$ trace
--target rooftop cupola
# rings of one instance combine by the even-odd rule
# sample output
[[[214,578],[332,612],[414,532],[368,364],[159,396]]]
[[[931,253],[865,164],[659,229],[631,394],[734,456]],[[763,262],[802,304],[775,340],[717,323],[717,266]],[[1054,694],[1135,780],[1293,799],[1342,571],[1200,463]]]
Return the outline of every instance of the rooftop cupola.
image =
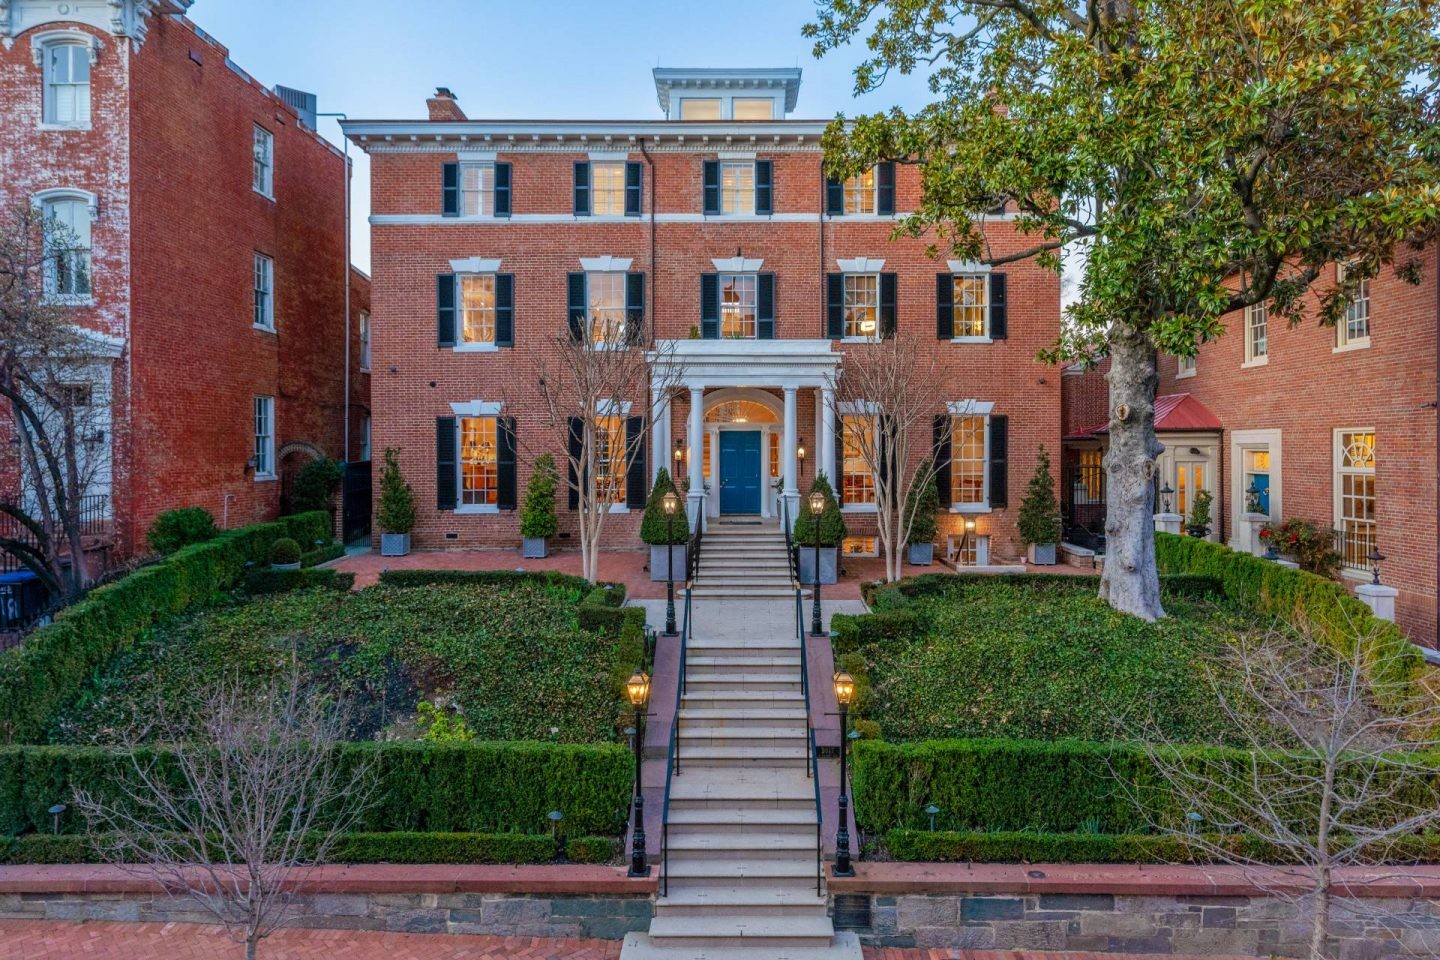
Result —
[[[659,105],[668,120],[722,122],[756,120],[763,121],[784,119],[796,106],[802,73],[800,68],[657,68],[653,72]]]

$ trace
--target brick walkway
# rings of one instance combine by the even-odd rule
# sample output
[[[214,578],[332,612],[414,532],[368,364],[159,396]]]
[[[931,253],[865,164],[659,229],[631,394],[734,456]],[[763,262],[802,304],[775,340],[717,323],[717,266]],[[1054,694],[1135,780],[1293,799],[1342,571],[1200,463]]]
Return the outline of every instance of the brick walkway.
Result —
[[[263,960],[618,960],[621,943],[612,941],[517,938],[463,935],[427,935],[334,930],[284,930],[264,941],[259,952]],[[233,960],[243,956],[243,948],[229,940],[220,928],[193,924],[22,921],[0,920],[0,960],[135,960],[162,956],[168,960]],[[866,960],[1116,960],[1116,955],[1073,953],[931,949],[865,949]],[[1123,960],[1159,960],[1127,953]],[[1175,955],[1164,960],[1186,960]]]

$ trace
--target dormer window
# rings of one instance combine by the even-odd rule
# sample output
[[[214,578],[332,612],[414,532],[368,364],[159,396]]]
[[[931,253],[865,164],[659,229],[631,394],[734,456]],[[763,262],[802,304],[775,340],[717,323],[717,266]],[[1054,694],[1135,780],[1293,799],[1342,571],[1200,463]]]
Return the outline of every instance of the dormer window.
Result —
[[[680,119],[686,121],[717,121],[721,119],[721,100],[717,98],[685,98],[680,101]]]
[[[732,103],[733,107],[733,120],[774,120],[774,106],[775,102],[773,98],[735,98]]]
[[[73,128],[86,128],[90,126],[91,80],[91,45],[66,39],[51,42],[41,47],[44,76],[44,93],[43,116],[45,124]]]

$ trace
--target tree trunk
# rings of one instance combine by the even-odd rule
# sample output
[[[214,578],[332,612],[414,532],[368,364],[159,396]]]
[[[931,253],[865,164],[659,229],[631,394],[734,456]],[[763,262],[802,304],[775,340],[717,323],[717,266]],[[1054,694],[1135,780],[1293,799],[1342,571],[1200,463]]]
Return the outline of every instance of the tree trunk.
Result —
[[[1160,601],[1155,551],[1152,488],[1156,458],[1162,449],[1155,436],[1154,403],[1158,381],[1156,348],[1147,333],[1127,325],[1115,324],[1109,335],[1109,448],[1104,459],[1107,476],[1106,556],[1098,595],[1116,609],[1151,622],[1164,616]]]
[[[1322,867],[1321,880],[1317,887],[1310,950],[1311,960],[1327,960],[1326,945],[1330,908],[1329,878],[1330,870]]]
[[[252,933],[247,937],[245,945],[245,956],[246,960],[256,960],[258,941],[258,936]]]

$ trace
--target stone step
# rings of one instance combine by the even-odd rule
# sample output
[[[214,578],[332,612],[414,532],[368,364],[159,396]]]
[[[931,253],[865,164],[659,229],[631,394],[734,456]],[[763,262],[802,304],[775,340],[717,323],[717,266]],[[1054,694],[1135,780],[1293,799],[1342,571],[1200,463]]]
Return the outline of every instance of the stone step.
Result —
[[[768,886],[779,880],[814,879],[818,873],[816,857],[791,857],[781,860],[752,860],[719,858],[671,852],[668,861],[668,872],[671,879],[704,880],[716,886]]]
[[[777,655],[798,657],[800,653],[800,641],[792,634],[788,636],[768,636],[749,639],[712,639],[704,636],[692,637],[687,644],[687,656],[772,656]]]
[[[714,746],[737,747],[766,746],[797,746],[803,749],[808,748],[808,735],[805,727],[748,727],[730,726],[718,727],[695,724],[687,727],[682,719],[679,730],[680,749],[688,751],[691,746]]]
[[[862,960],[862,952],[857,934],[848,931],[836,932],[828,946],[808,947],[793,945],[765,948],[750,946],[713,945],[697,949],[675,945],[669,941],[654,941],[646,933],[629,933],[622,944],[621,960]]]
[[[683,764],[691,768],[746,767],[798,768],[804,771],[809,763],[808,744],[804,746],[747,746],[743,747],[709,746],[686,747],[683,752]]]
[[[731,672],[746,672],[746,668],[766,672],[792,670],[798,670],[802,662],[798,651],[766,656],[741,648],[743,652],[732,656],[717,656],[702,654],[697,655],[694,650],[687,650],[687,672],[711,668],[722,668]]]
[[[744,915],[782,915],[796,913],[817,915],[826,912],[826,899],[816,895],[814,883],[807,881],[784,885],[744,887],[718,887],[694,885],[684,881],[671,881],[667,895],[658,899],[655,904],[655,915],[690,915],[724,913]]]
[[[686,693],[691,694],[709,690],[732,691],[801,691],[801,682],[797,670],[792,673],[755,673],[749,672],[731,673],[700,671],[693,673],[686,669]]]
[[[723,828],[741,832],[787,829],[804,829],[813,834],[817,822],[813,803],[807,808],[683,807],[675,808],[673,799],[668,821],[671,830],[681,827]]]
[[[803,730],[806,723],[806,715],[803,704],[797,707],[761,709],[689,709],[682,707],[679,716],[682,732],[690,725],[704,726],[722,724],[729,727],[769,727],[778,724],[799,724]]]
[[[678,828],[672,823],[668,840],[669,855],[672,862],[678,857],[689,856],[704,857],[716,860],[786,861],[801,858],[813,858],[817,856],[816,837],[814,829],[793,832],[788,834],[770,833],[707,832],[694,828]]]
[[[793,586],[787,576],[779,573],[768,575],[762,572],[752,573],[719,574],[715,575],[703,574],[695,579],[696,596],[704,596],[707,592],[722,589],[748,590],[757,587],[762,587],[768,590],[779,590],[783,595],[793,597]]]
[[[729,705],[738,708],[760,708],[769,709],[804,704],[804,697],[799,688],[799,680],[795,681],[793,690],[733,689],[714,689],[715,685],[691,685],[687,679],[688,690],[682,695],[681,709],[689,707],[712,709]]]
[[[671,809],[693,809],[698,806],[759,812],[768,809],[808,809],[811,814],[815,813],[813,780],[807,776],[804,769],[786,768],[778,770],[744,769],[729,771],[722,777],[713,776],[713,771],[689,768],[682,761],[681,772],[671,778]]]
[[[651,921],[650,940],[661,944],[672,943],[678,946],[708,947],[721,945],[716,941],[735,940],[737,945],[766,948],[799,946],[814,947],[828,947],[835,932],[829,916],[809,917],[788,917],[736,915],[712,916],[701,915],[684,917],[672,916],[656,917]]]
[[[697,584],[690,593],[696,600],[717,600],[732,599],[755,600],[785,600],[793,598],[793,588],[786,586],[724,586],[720,587]]]

